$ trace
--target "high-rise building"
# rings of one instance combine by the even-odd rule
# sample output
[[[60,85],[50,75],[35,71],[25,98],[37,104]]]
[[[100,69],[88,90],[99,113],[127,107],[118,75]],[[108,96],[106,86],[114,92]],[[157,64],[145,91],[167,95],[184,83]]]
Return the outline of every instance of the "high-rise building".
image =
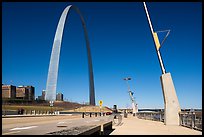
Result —
[[[42,93],[42,100],[45,100],[45,96],[46,90],[43,90]]]
[[[4,98],[15,99],[16,95],[16,86],[10,85],[2,85],[2,98]]]
[[[38,96],[37,100],[43,100],[42,97],[43,96]]]
[[[45,96],[46,90],[42,90],[42,95],[40,96],[38,96],[38,100],[45,100]]]
[[[32,86],[24,86],[28,91],[28,99],[29,101],[33,101],[35,98],[35,88]]]
[[[27,88],[23,86],[20,86],[16,88],[16,98],[19,99],[28,100],[28,95],[29,97],[28,93],[29,93]]]
[[[57,101],[63,101],[63,94],[61,93],[57,93],[56,98]]]

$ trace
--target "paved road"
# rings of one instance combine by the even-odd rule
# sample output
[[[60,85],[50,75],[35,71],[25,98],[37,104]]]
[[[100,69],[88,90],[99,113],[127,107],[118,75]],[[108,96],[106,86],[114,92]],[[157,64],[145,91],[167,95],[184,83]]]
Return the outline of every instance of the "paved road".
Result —
[[[101,123],[102,122],[110,120],[110,117],[108,116],[94,117],[90,117],[80,118],[83,116],[79,115],[60,115],[56,116],[52,116],[34,117],[24,117],[6,118],[2,118],[2,135],[43,135],[51,132],[58,131],[66,129],[70,129],[72,127],[77,127],[85,125],[89,126],[93,125],[97,125]],[[65,125],[68,127],[63,127]]]

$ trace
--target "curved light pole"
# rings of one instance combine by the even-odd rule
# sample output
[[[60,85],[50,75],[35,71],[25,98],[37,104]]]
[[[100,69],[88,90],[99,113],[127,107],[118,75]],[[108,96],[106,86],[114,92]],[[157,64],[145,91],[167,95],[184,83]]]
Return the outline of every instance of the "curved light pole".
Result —
[[[91,55],[89,39],[88,40],[88,35],[84,19],[81,13],[77,7],[75,6],[70,5],[66,7],[63,12],[58,23],[57,29],[56,31],[54,40],[53,45],[50,61],[48,74],[46,88],[45,100],[54,101],[56,100],[56,91],[58,72],[59,58],[61,46],[61,43],[63,34],[64,26],[67,15],[70,10],[70,9],[74,9],[79,15],[81,20],[84,32],[86,43],[87,52],[88,60],[89,78],[89,89],[90,105],[94,105],[95,107],[95,96],[94,85],[93,72]]]
[[[133,93],[130,89],[130,87],[128,83],[129,82],[127,81],[132,79],[129,77],[122,79],[125,80],[127,83],[129,95],[131,100],[133,112],[133,116],[136,116],[137,111],[138,113],[138,108],[136,103],[135,102],[133,95]]]
[[[164,100],[165,107],[164,110],[164,124],[167,125],[179,125],[179,114],[181,111],[178,99],[176,93],[172,78],[170,72],[166,73],[165,70],[160,53],[159,48],[160,50],[161,46],[168,35],[170,31],[168,32],[161,45],[160,44],[157,34],[157,32],[154,32],[150,18],[145,2],[143,2],[145,10],[149,24],[152,35],[154,41],[155,47],[158,57],[160,64],[160,65],[162,72],[162,76],[160,77],[161,81],[162,88]]]
[[[161,57],[160,52],[159,50],[161,46],[160,45],[157,34],[158,33],[154,32],[151,21],[149,15],[145,2],[143,2],[146,13],[148,20],[150,28],[154,41],[157,53],[160,64],[161,70],[162,70],[162,74],[165,74],[166,73],[165,70],[163,62]]]

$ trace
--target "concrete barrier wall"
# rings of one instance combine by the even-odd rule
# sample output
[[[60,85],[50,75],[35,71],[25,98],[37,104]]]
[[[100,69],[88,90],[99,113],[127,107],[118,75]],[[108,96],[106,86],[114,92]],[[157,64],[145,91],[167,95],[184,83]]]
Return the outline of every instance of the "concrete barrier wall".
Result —
[[[76,127],[72,127],[70,128],[57,131],[48,133],[44,135],[108,135],[112,129],[112,121],[108,121],[110,122],[105,122],[99,123],[96,125],[83,125]]]
[[[2,111],[2,115],[18,115],[18,111]]]

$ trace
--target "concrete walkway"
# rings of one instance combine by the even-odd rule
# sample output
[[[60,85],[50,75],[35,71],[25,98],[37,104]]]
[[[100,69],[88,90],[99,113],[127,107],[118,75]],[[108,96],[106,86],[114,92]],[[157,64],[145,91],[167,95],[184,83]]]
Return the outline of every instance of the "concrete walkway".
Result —
[[[148,120],[141,119],[135,118],[137,117],[128,116],[128,118],[125,118],[123,117],[121,126],[113,126],[113,129],[116,129],[109,135],[202,135],[202,132],[185,127],[181,126],[168,126],[163,124],[165,123],[161,122]]]

